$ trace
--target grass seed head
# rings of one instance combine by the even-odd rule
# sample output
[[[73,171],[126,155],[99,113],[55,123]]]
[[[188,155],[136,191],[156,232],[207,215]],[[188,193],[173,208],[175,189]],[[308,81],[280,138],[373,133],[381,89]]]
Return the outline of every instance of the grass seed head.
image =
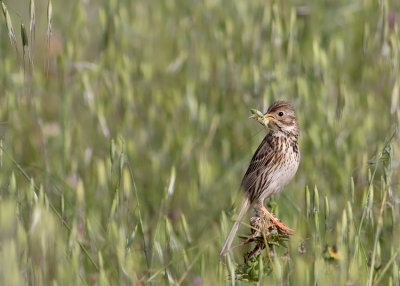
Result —
[[[27,34],[24,24],[21,23],[21,36],[22,44],[23,48],[30,46],[29,45]]]
[[[16,41],[16,38],[12,24],[11,18],[6,5],[5,6],[4,2],[1,2],[3,14],[5,18],[6,22],[6,26],[8,31],[8,34],[12,45],[17,51],[17,55],[18,53],[17,45]]]

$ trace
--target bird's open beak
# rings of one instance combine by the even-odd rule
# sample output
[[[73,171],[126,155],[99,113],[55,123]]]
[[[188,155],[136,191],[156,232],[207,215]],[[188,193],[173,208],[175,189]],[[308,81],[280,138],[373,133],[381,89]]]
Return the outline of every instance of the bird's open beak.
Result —
[[[274,116],[270,114],[266,114],[264,117],[267,119],[269,120],[267,121],[271,121],[270,122],[274,120]]]
[[[274,120],[274,118],[271,114],[267,114],[265,115],[261,112],[255,109],[251,109],[252,115],[249,117],[252,118],[258,122],[262,125],[266,127],[267,127],[270,122]]]

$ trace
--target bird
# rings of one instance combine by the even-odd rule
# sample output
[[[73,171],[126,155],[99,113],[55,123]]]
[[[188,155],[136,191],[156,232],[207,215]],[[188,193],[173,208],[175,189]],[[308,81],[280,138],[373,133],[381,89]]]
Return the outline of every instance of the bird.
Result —
[[[280,193],[292,179],[296,173],[300,162],[300,151],[298,146],[299,128],[295,112],[293,108],[288,102],[282,101],[277,101],[272,103],[265,114],[260,113],[256,116],[253,116],[258,122],[264,125],[268,125],[269,132],[264,138],[258,147],[253,156],[241,183],[241,188],[245,194],[239,213],[238,217],[224,243],[220,255],[220,259],[224,261],[233,241],[235,235],[244,216],[253,205],[257,205],[260,210],[262,210],[272,223],[282,231],[289,234],[293,234],[294,230],[286,226],[276,218],[265,208],[263,203],[265,199],[273,195]]]

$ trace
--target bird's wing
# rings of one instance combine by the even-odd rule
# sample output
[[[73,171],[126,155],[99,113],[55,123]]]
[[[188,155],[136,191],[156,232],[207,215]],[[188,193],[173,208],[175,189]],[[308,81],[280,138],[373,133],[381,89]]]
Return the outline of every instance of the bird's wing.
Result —
[[[254,185],[258,178],[259,174],[263,173],[265,169],[270,164],[273,157],[273,151],[271,146],[269,142],[269,135],[267,135],[257,149],[244,176],[242,180],[242,186],[247,193]]]

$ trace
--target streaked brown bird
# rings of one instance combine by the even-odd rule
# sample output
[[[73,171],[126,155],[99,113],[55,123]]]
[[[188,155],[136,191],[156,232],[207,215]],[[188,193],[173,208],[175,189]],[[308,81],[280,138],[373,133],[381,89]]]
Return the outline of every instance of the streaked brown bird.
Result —
[[[245,197],[242,204],[237,220],[234,224],[224,244],[220,253],[220,257],[223,261],[230,248],[241,221],[252,205],[256,204],[269,218],[271,222],[275,225],[282,231],[288,233],[294,233],[294,231],[285,225],[272,215],[263,205],[263,200],[282,191],[285,186],[291,181],[297,171],[300,160],[300,152],[298,146],[299,129],[294,109],[287,102],[281,101],[277,101],[270,106],[263,118],[256,117],[257,121],[263,124],[267,123],[269,128],[269,132],[258,147],[242,180],[241,186],[245,193]]]

